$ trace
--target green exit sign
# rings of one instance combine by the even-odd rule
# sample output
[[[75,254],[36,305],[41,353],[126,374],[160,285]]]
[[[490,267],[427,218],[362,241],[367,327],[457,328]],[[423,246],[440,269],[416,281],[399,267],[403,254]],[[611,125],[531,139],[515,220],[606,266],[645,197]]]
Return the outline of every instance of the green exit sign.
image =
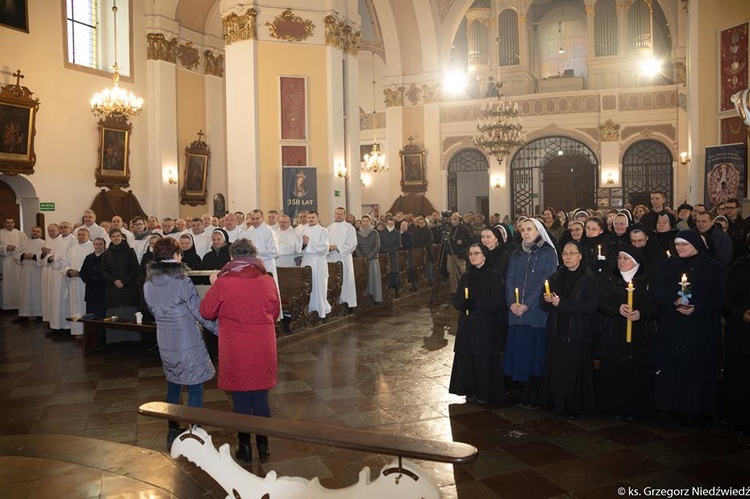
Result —
[[[334,197],[341,197],[341,192],[338,190],[334,190]]]
[[[43,212],[50,212],[55,211],[55,203],[41,203],[41,201],[39,205],[40,207],[40,211]]]

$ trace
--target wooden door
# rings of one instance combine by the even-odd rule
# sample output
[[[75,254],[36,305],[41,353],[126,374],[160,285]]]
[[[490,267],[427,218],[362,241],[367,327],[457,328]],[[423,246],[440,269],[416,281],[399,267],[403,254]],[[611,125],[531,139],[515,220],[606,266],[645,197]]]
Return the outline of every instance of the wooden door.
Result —
[[[544,166],[542,179],[543,189],[543,202],[540,209],[550,206],[559,211],[561,210],[568,211],[574,208],[590,208],[595,207],[595,190],[597,182],[597,168],[585,158],[576,156],[560,156],[551,160]]]
[[[20,220],[20,210],[15,192],[7,183],[0,181],[0,223],[4,222],[5,219],[9,217],[14,219],[16,223],[15,226],[20,230],[21,225]]]

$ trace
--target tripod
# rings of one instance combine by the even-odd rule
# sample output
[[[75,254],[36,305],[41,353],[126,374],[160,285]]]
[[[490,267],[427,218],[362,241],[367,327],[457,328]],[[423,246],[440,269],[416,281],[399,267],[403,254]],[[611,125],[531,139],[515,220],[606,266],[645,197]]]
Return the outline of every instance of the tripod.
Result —
[[[434,260],[435,267],[433,271],[433,288],[430,299],[430,305],[431,305],[437,302],[440,288],[443,280],[442,267],[443,259],[452,258],[455,267],[458,271],[460,280],[463,275],[458,264],[458,259],[450,243],[451,243],[450,225],[444,223],[442,228],[441,247],[437,259]]]

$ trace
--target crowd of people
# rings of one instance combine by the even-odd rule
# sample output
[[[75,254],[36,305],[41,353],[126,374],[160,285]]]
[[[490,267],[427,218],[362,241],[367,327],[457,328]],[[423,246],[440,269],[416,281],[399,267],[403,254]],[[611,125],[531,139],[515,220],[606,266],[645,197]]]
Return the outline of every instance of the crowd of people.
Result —
[[[702,205],[681,205],[675,212],[666,206],[666,193],[651,192],[651,209],[641,205],[610,211],[577,210],[567,213],[546,207],[538,217],[519,216],[514,225],[505,221],[483,229],[478,239],[472,224],[450,231],[451,244],[462,242],[469,252],[455,251],[459,258],[468,259],[468,271],[451,287],[453,304],[459,315],[450,391],[478,403],[497,403],[511,393],[521,407],[534,410],[543,405],[563,417],[579,417],[599,410],[627,420],[645,420],[657,424],[676,422],[688,427],[711,427],[719,416],[734,429],[750,431],[750,262],[750,221],[742,218],[739,199],[730,199],[710,212]],[[463,243],[469,232],[474,238]]]
[[[399,293],[399,252],[423,247],[428,281],[447,277],[453,305],[459,312],[449,391],[477,403],[500,403],[510,392],[520,407],[533,410],[545,405],[563,417],[578,417],[601,409],[621,418],[661,422],[675,419],[688,426],[708,426],[720,415],[738,429],[750,430],[750,250],[750,223],[741,217],[739,201],[733,198],[709,213],[702,205],[681,205],[675,212],[666,207],[666,194],[653,192],[650,209],[641,205],[616,211],[574,210],[566,213],[546,207],[538,217],[519,216],[512,224],[507,217],[452,213],[364,215],[359,219],[336,207],[331,224],[324,228],[316,211],[300,211],[296,220],[272,210],[229,213],[220,218],[207,214],[189,220],[135,216],[127,225],[119,215],[97,224],[95,212],[86,210],[80,223],[51,223],[45,238],[41,227],[34,227],[27,238],[9,217],[0,231],[3,309],[18,309],[17,323],[35,319],[49,322],[50,334],[82,335],[81,324],[68,319],[87,315],[134,320],[136,313],[150,314],[156,320],[158,345],[167,382],[167,402],[178,402],[185,386],[189,405],[202,406],[202,384],[216,374],[198,325],[219,335],[219,387],[232,392],[236,412],[269,417],[268,390],[277,384],[274,323],[282,317],[277,268],[309,265],[313,278],[309,310],[323,319],[332,309],[327,297],[328,262],[342,262],[343,280],[339,302],[353,309],[358,305],[352,257],[364,258],[368,270],[367,292],[376,303],[383,299],[383,281]],[[202,301],[187,274],[189,270],[214,270],[211,287]],[[246,461],[253,459],[249,434],[240,434],[237,458]],[[266,461],[270,452],[266,436],[255,436],[260,459]],[[175,422],[169,422],[168,448],[183,429]],[[388,255],[389,276],[381,281],[380,253]],[[130,332],[108,333],[107,342],[128,341]]]

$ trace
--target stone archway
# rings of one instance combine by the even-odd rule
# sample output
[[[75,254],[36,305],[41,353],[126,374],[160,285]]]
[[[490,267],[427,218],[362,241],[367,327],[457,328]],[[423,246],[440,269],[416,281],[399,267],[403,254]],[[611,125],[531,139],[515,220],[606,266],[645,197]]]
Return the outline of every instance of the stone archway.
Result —
[[[463,213],[467,211],[481,212],[488,218],[489,210],[489,188],[488,173],[489,165],[487,159],[481,151],[473,148],[467,148],[459,151],[451,158],[448,164],[448,196],[447,205],[450,210]]]
[[[15,212],[16,228],[28,233],[32,226],[37,225],[37,215],[39,211],[39,199],[34,186],[27,178],[21,175],[10,175],[0,174],[0,184],[2,187],[0,190],[0,206],[3,203],[12,203],[16,205]]]

